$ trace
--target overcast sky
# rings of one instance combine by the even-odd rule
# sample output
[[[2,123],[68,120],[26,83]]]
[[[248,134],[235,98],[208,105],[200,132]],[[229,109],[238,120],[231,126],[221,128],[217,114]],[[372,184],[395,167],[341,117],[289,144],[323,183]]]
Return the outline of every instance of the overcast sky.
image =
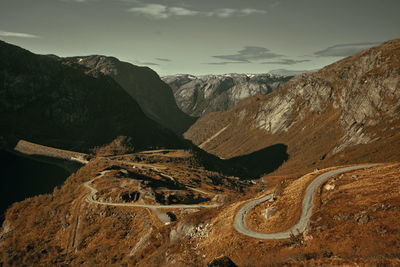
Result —
[[[264,73],[275,69],[304,70],[317,69],[358,51],[388,40],[400,37],[400,0],[153,0],[0,0],[0,39],[23,47],[33,52],[43,54],[55,54],[61,56],[75,56],[95,54],[109,55],[139,65],[146,65],[154,69],[161,75],[180,73],[203,74],[238,73]]]

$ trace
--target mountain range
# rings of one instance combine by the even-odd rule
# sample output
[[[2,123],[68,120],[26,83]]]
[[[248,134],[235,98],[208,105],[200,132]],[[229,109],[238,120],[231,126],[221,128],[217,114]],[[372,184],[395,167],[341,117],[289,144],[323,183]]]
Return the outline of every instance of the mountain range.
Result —
[[[207,151],[223,158],[228,158],[253,152],[270,145],[281,143],[288,147],[289,159],[278,171],[289,173],[324,166],[369,161],[386,161],[399,160],[400,136],[399,124],[400,100],[400,40],[393,40],[341,60],[316,72],[303,74],[295,77],[278,90],[270,94],[253,96],[241,102],[233,108],[227,111],[207,114],[199,119],[185,134],[186,137]]]
[[[117,58],[98,55],[90,56],[63,58],[58,58],[62,63],[68,65],[81,65],[86,73],[93,76],[98,76],[100,73],[111,78],[115,81],[137,102],[147,117],[155,121],[163,126],[172,130],[179,135],[186,131],[195,120],[195,118],[188,116],[180,110],[175,102],[174,96],[170,88],[160,78],[157,73],[147,67],[142,67],[118,60]]]
[[[162,80],[168,84],[172,89],[178,106],[186,113],[196,118],[211,112],[223,111],[231,108],[245,98],[259,94],[268,94],[280,88],[285,83],[290,80],[293,76],[285,76],[269,74],[236,74],[214,75],[195,76],[187,74],[175,75],[162,77]]]
[[[17,190],[28,193],[32,183],[36,186],[34,195],[22,194],[26,199],[12,204],[7,210],[0,231],[0,266],[265,266],[399,266],[400,228],[398,221],[400,214],[400,117],[400,39],[396,39],[348,57],[317,71],[292,76],[235,74],[206,76],[178,75],[160,78],[154,71],[104,56],[59,57],[52,55],[37,55],[16,46],[0,41],[0,151],[2,170],[2,192]],[[70,163],[69,174],[59,174],[57,165],[50,158],[61,164]],[[46,164],[30,164],[30,160]],[[40,187],[45,179],[46,190]]]
[[[89,71],[81,65],[71,64],[69,59],[63,59],[53,56],[36,55],[19,47],[0,41],[0,85],[0,110],[2,114],[0,121],[0,135],[7,139],[24,139],[45,145],[80,151],[87,151],[92,148],[110,143],[119,136],[125,136],[132,140],[132,146],[138,148],[187,146],[185,142],[170,130],[147,117],[139,105],[116,81],[100,72]],[[148,72],[156,79],[155,83],[163,83],[150,71],[146,69],[138,71]]]

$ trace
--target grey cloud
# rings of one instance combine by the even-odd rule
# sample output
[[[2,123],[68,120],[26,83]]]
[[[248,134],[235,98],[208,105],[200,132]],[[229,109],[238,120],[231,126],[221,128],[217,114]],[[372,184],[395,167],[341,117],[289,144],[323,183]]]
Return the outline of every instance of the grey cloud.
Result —
[[[0,31],[0,36],[5,37],[9,37],[26,38],[39,38],[39,36],[31,34],[25,33],[14,32]]]
[[[151,62],[144,62],[139,64],[143,65],[156,66],[160,65],[159,64]]]
[[[286,65],[292,65],[300,63],[307,62],[311,61],[312,60],[303,59],[305,60],[301,60],[285,59],[281,59],[277,61],[263,62],[260,64],[269,64]]]
[[[238,61],[230,61],[228,62],[214,62],[204,63],[202,64],[215,65],[220,65],[235,64],[239,64],[246,63],[248,62]]]
[[[172,16],[191,16],[198,15],[200,12],[192,10],[187,9],[182,7],[169,7],[169,12],[170,12]]]
[[[164,58],[155,58],[156,60],[166,62],[171,62],[172,60]]]
[[[235,54],[229,55],[220,55],[212,56],[215,58],[232,61],[248,62],[260,60],[265,59],[269,59],[281,57],[283,56],[272,52],[268,49],[263,47],[251,46],[246,46],[246,47]]]
[[[97,0],[60,0],[63,2],[70,2],[83,3],[95,1]]]
[[[320,57],[343,57],[350,56],[356,53],[369,48],[377,45],[381,43],[379,42],[368,42],[364,43],[359,43],[345,44],[341,44],[335,45],[319,51],[315,52],[314,55]]]
[[[145,65],[150,66],[157,66],[160,64],[153,62],[146,62],[139,60],[133,60],[130,62],[133,62],[133,64],[138,65],[142,65],[142,66],[144,65],[147,66]]]
[[[274,8],[282,4],[280,1],[274,1],[276,2],[272,2],[270,5],[271,8]]]
[[[81,3],[94,2],[98,2],[102,0],[61,0],[59,1],[66,2],[70,2]],[[136,3],[140,3],[140,1],[138,0],[116,0],[120,2],[124,2],[128,4]]]
[[[217,9],[206,13],[207,16],[213,16],[221,18],[227,18],[236,16],[237,17],[242,16],[246,16],[254,14],[264,14],[267,12],[264,10],[259,10],[251,8],[238,9],[224,8],[222,9]]]
[[[128,9],[129,12],[136,14],[145,16],[150,18],[159,19],[166,19],[172,17],[195,16],[203,16],[223,18],[235,17],[246,16],[257,14],[264,14],[267,12],[264,10],[260,10],[251,8],[235,9],[228,8],[216,9],[211,11],[205,12],[193,10],[188,8],[173,6],[169,6],[161,4],[142,4],[139,6]]]
[[[165,5],[155,4],[149,4],[141,7],[136,7],[128,9],[128,11],[133,13],[140,14],[145,16],[154,18],[159,19],[165,19],[169,17],[170,15],[171,14],[167,13],[167,8]]]

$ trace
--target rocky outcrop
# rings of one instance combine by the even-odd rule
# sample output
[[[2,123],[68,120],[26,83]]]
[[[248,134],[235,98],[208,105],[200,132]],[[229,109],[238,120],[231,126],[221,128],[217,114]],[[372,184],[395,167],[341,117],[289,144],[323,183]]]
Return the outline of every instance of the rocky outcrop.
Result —
[[[110,77],[118,83],[139,105],[147,117],[172,130],[177,134],[181,134],[188,129],[195,119],[182,112],[178,107],[175,101],[171,88],[161,80],[157,73],[147,67],[141,67],[125,62],[120,61],[116,58],[98,55],[90,56],[63,58],[59,59],[65,64],[72,65],[81,65],[86,73],[96,76],[100,73]]]
[[[268,95],[250,98],[240,103],[234,108],[226,112],[208,114],[196,122],[184,136],[206,150],[225,158],[253,152],[275,143],[282,143],[288,146],[289,160],[285,166],[293,164],[291,169],[298,170],[306,165],[310,169],[321,164],[369,161],[399,160],[398,151],[400,140],[400,120],[398,116],[400,109],[400,40],[393,40],[332,64],[317,72],[304,74],[296,77],[287,83],[279,90]]]
[[[294,76],[284,76],[269,74],[237,74],[215,75],[195,76],[185,74],[181,75],[176,75],[161,77],[172,89],[174,93],[176,101],[179,106],[183,111],[192,116],[201,116],[210,112],[224,111],[232,107],[245,98],[259,94],[267,94],[279,88]]]
[[[7,136],[12,136],[44,145],[78,151],[87,151],[91,148],[109,143],[119,136],[126,136],[130,138],[135,148],[166,147],[187,146],[184,142],[173,133],[145,116],[137,103],[112,79],[100,73],[96,75],[87,74],[79,67],[62,64],[57,57],[36,55],[28,51],[0,41],[0,110],[2,114],[0,118],[0,135]]]

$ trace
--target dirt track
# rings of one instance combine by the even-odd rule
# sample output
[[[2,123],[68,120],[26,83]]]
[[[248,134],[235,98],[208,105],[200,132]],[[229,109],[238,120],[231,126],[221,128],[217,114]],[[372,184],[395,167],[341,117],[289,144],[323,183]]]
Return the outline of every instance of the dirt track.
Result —
[[[133,207],[152,208],[150,209],[159,208],[177,209],[188,208],[214,208],[220,206],[220,204],[211,204],[205,205],[201,204],[179,205],[155,205],[145,204],[123,203],[119,203],[105,202],[99,201],[94,198],[95,194],[98,192],[96,188],[92,187],[91,185],[95,180],[100,178],[104,176],[108,171],[104,171],[100,173],[100,175],[93,179],[85,183],[84,182],[84,186],[88,188],[90,192],[86,199],[89,203],[92,203],[101,205],[116,206]]]

